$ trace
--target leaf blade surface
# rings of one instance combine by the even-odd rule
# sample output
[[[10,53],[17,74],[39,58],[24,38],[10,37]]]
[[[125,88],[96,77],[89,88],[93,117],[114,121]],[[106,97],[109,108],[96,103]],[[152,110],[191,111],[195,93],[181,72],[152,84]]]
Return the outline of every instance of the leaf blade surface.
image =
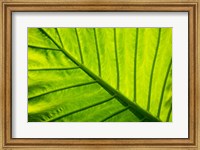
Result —
[[[171,121],[172,82],[171,77],[171,71],[165,74],[170,77],[165,78],[158,66],[162,63],[162,68],[166,73],[167,68],[163,62],[168,62],[171,57],[171,29],[144,28],[50,28],[45,28],[35,29],[29,29],[29,37],[28,70],[28,84],[29,88],[28,115],[29,121],[48,121],[97,122],[101,121],[122,122],[159,121]],[[156,51],[156,45],[159,35],[158,35],[160,29],[163,33],[160,37],[161,44]],[[151,76],[152,68],[150,64],[154,64],[153,76]],[[46,40],[46,43],[40,44],[41,40]],[[146,108],[149,100],[149,112]],[[148,100],[148,92],[152,98]]]

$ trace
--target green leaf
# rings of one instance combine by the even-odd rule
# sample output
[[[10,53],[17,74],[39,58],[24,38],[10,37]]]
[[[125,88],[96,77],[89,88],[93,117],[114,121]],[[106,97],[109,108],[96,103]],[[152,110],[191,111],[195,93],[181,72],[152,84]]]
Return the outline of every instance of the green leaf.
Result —
[[[28,28],[28,121],[31,122],[156,122],[161,121],[165,122],[172,121],[172,28]]]

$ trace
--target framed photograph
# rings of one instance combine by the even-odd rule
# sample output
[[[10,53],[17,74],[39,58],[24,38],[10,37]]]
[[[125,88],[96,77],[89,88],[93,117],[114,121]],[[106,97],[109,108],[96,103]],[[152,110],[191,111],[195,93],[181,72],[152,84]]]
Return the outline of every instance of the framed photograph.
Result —
[[[27,1],[19,0],[10,1],[6,0],[1,2],[2,19],[1,24],[2,37],[1,58],[1,108],[2,128],[1,149],[24,149],[28,148],[39,149],[49,148],[54,149],[139,149],[199,149],[199,130],[198,115],[199,68],[198,44],[200,38],[198,33],[199,27],[198,21],[199,17],[199,0],[170,1],[144,0],[140,2],[134,0],[116,1],[69,1],[48,0],[44,2],[31,0]]]

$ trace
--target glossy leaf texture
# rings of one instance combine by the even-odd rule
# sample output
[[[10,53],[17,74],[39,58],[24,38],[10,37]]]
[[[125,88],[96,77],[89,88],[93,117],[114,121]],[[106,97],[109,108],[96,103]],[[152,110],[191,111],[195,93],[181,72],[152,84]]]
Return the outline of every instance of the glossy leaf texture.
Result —
[[[28,121],[31,122],[156,122],[160,121],[167,122],[172,121],[172,28],[28,28]]]

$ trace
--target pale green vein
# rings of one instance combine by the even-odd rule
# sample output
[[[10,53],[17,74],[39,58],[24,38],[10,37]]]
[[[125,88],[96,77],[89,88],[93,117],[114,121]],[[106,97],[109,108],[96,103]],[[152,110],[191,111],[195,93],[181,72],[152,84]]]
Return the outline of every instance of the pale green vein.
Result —
[[[40,94],[36,96],[29,97],[28,100],[33,100],[34,98],[46,95],[52,93],[64,90],[78,87],[87,85],[96,83],[96,81],[90,81],[92,82],[82,83],[78,84],[69,86],[62,88],[57,89],[50,91],[49,91],[45,93]]]
[[[60,36],[59,32],[57,28],[55,28],[57,34],[59,38],[59,40],[62,46],[62,48],[64,48],[63,43]]]
[[[171,106],[168,113],[166,121],[169,122],[170,117],[172,110],[172,104]]]
[[[76,28],[75,27],[76,38],[77,36],[77,41],[79,49],[80,54],[81,62],[84,64],[82,52],[79,38],[78,32]]]
[[[61,51],[60,49],[52,48],[42,47],[38,46],[28,45],[28,47],[42,50],[48,50]]]
[[[53,122],[64,117],[66,117],[73,114],[77,113],[90,108],[95,106],[100,105],[109,101],[113,100],[114,98],[114,96],[111,97],[103,101],[99,102],[96,103],[82,108],[76,110],[63,115],[53,119],[52,119],[47,122]]]
[[[153,78],[154,70],[155,65],[158,51],[160,42],[161,30],[161,28],[159,28],[158,37],[157,45],[156,48],[153,62],[151,70],[150,81],[149,86],[148,101],[147,106],[147,110],[148,112],[150,108],[151,96],[151,91]]]
[[[47,36],[59,49],[62,49],[57,43],[45,30],[41,28],[38,28],[40,32]]]
[[[167,69],[164,81],[161,94],[160,99],[159,107],[158,108],[157,116],[159,119],[160,115],[160,114],[162,107],[163,98],[164,94],[167,81],[170,71],[172,63],[172,59],[171,58],[169,65],[168,64],[168,69]]]
[[[119,90],[119,64],[118,59],[117,46],[117,41],[116,32],[116,28],[114,28],[114,40],[115,54],[116,63],[117,77],[117,90]]]
[[[108,116],[99,122],[104,122],[109,119],[127,110],[127,108],[128,110],[130,106],[128,106],[124,108],[120,110],[119,110]]]
[[[47,71],[60,70],[66,70],[64,71],[69,70],[79,69],[79,67],[72,67],[70,68],[43,68],[31,69],[27,70],[30,71]]]
[[[95,42],[97,55],[98,63],[99,76],[101,77],[101,64],[99,52],[98,45],[97,37],[96,30],[94,27],[94,32]]]
[[[136,77],[136,72],[137,68],[136,70],[137,64],[137,56],[138,42],[138,36],[139,30],[140,29],[136,28],[136,36],[135,49],[135,53],[134,66],[134,82],[133,80],[134,84],[134,90],[133,95],[134,93],[133,99],[135,103],[136,101],[136,86],[137,80],[136,79],[137,75]]]

